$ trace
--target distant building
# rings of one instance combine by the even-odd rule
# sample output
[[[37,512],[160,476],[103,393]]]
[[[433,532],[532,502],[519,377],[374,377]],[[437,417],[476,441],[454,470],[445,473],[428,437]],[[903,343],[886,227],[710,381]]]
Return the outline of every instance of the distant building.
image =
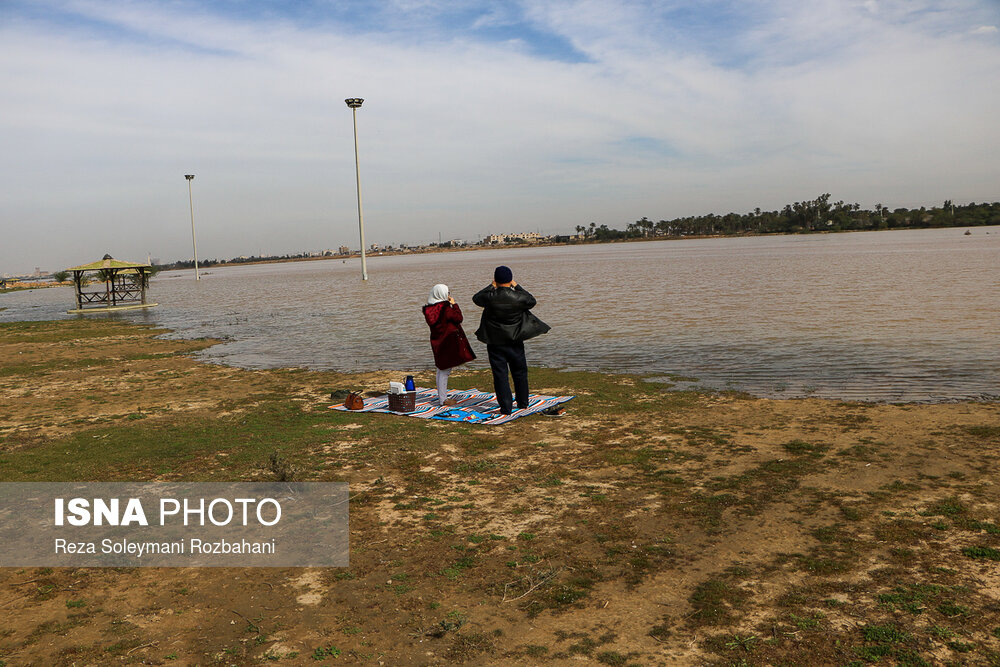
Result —
[[[338,250],[338,254],[343,255],[345,255],[350,254],[350,250],[349,246],[341,245]]]
[[[545,239],[545,237],[536,232],[523,232],[521,233],[493,234],[486,237],[483,241],[487,244],[501,244],[522,242],[535,243]]]

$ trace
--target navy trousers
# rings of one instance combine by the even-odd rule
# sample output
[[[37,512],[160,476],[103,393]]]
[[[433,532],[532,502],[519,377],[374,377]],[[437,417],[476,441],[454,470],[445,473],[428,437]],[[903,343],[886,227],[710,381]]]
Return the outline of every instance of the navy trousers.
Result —
[[[492,372],[495,392],[500,409],[503,414],[510,414],[513,409],[513,399],[508,378],[508,369],[513,379],[517,405],[520,410],[528,407],[529,399],[528,372],[523,341],[502,345],[487,345],[488,357]]]

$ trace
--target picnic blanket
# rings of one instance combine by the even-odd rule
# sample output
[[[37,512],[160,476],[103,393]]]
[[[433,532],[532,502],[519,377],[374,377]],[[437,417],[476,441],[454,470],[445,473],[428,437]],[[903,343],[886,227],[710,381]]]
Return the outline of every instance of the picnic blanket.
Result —
[[[351,412],[377,412],[421,418],[478,424],[495,425],[503,424],[524,416],[540,412],[554,406],[571,400],[575,396],[549,396],[529,394],[529,407],[525,409],[515,409],[511,415],[501,415],[494,392],[482,392],[476,389],[449,391],[448,397],[458,402],[453,406],[437,406],[437,389],[416,387],[415,411],[406,413],[398,413],[388,409],[388,399],[386,395],[364,399],[364,409]],[[328,407],[337,410],[346,410],[342,402]]]

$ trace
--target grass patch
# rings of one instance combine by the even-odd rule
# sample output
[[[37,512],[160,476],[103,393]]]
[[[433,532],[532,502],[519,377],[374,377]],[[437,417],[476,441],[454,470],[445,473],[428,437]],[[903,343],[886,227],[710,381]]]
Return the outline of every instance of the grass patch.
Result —
[[[949,497],[932,504],[924,510],[920,512],[920,515],[929,517],[936,516],[941,516],[952,517],[966,513],[967,509],[956,497]]]
[[[976,426],[971,426],[963,427],[963,430],[970,435],[983,439],[1000,439],[1000,426],[990,425],[978,425]]]
[[[910,639],[911,635],[898,629],[895,625],[867,625],[862,628],[862,633],[866,642],[883,643],[897,643],[904,642]]]
[[[972,559],[981,560],[985,560],[1000,561],[1000,549],[983,546],[976,546],[972,547],[966,547],[961,550],[964,555]]]
[[[970,611],[967,607],[960,605],[953,601],[947,601],[937,605],[937,611],[943,615],[949,618],[964,617],[969,615]]]
[[[829,445],[815,444],[809,443],[802,440],[793,440],[783,444],[782,447],[788,452],[797,456],[801,456],[820,457],[829,449]]]
[[[330,658],[338,658],[341,654],[341,650],[335,646],[329,645],[325,647],[317,647],[313,652],[311,656],[313,660],[320,661]]]
[[[734,612],[742,606],[748,594],[730,582],[720,579],[710,579],[697,585],[688,600],[693,611],[688,617],[688,624],[692,626],[713,626],[726,624],[734,621]]]
[[[879,594],[876,599],[880,603],[913,614],[922,614],[929,604],[943,596],[949,591],[948,587],[932,584],[913,584],[894,587],[891,592]]]

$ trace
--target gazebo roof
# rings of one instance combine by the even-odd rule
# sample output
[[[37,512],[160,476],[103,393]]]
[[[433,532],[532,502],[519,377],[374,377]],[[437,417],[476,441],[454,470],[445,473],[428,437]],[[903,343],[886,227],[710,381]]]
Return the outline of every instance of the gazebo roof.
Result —
[[[106,255],[103,259],[98,261],[66,269],[68,271],[94,271],[104,269],[125,269],[150,268],[149,264],[129,262],[113,259],[110,255]]]

